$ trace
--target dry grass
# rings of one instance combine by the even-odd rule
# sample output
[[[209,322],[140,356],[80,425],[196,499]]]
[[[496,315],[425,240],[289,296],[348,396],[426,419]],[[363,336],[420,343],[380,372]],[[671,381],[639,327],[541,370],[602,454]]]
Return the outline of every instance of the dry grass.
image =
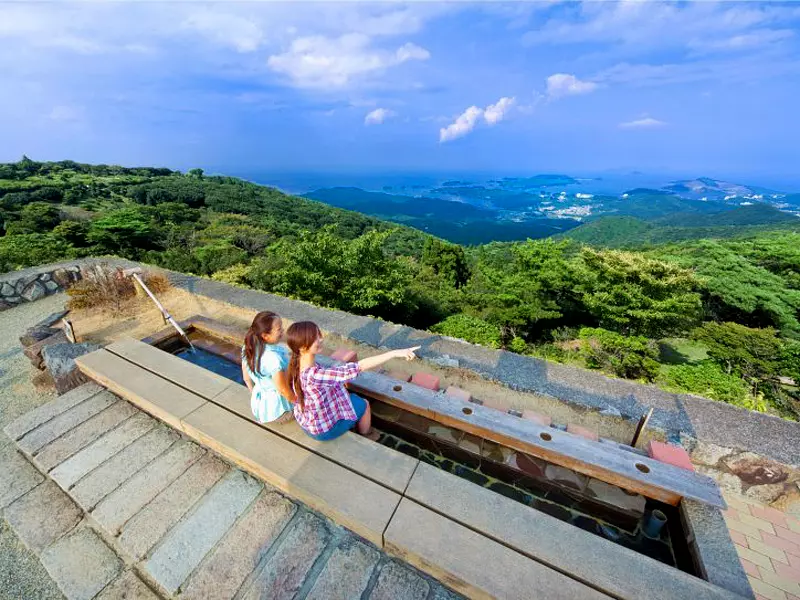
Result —
[[[82,270],[82,279],[71,286],[67,291],[69,298],[66,306],[71,310],[94,308],[106,308],[119,312],[128,300],[136,296],[138,285],[132,278],[124,275],[121,269],[113,269],[105,263]],[[164,293],[170,289],[171,285],[166,277],[160,274],[144,272],[142,278],[147,286],[156,294]]]

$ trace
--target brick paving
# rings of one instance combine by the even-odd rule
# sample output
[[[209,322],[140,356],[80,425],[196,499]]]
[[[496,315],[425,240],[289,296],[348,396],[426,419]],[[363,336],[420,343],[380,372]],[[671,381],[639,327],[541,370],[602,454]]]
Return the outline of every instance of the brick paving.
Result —
[[[800,600],[800,519],[740,495],[724,493],[729,506],[724,516],[737,551],[757,599],[762,600]]]

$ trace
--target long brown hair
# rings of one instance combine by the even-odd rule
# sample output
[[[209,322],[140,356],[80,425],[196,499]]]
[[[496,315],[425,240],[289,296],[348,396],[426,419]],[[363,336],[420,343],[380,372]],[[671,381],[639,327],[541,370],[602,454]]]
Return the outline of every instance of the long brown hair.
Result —
[[[320,334],[320,329],[314,322],[307,321],[293,323],[287,330],[287,344],[291,351],[291,356],[288,369],[288,381],[290,386],[296,394],[296,400],[301,410],[304,410],[304,396],[300,380],[300,352],[304,349],[310,348],[318,338]]]
[[[254,318],[250,327],[245,336],[245,358],[248,366],[253,374],[260,374],[260,363],[265,344],[261,334],[271,334],[276,321],[281,320],[278,315],[269,311],[264,311],[258,313]]]

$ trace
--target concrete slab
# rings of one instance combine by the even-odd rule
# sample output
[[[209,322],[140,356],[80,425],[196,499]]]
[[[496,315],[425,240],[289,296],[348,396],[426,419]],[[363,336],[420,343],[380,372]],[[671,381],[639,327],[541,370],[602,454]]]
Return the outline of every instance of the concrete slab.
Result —
[[[86,475],[131,443],[152,429],[157,423],[147,415],[139,413],[124,422],[120,426],[110,431],[62,463],[50,472],[50,476],[64,489],[68,489]]]
[[[216,396],[228,387],[232,383],[229,379],[193,364],[148,344],[131,338],[124,338],[107,347],[106,350],[164,378],[200,396],[207,398]]]
[[[209,403],[184,419],[183,428],[186,433],[265,481],[319,511],[377,545],[381,544],[382,534],[400,499],[398,494],[274,434],[219,407]]]
[[[604,594],[446,518],[410,500],[403,498],[384,536],[385,542],[384,549],[417,567],[456,590],[472,598],[503,598],[509,600],[526,600],[538,596],[549,600],[608,599],[608,595]]]
[[[427,581],[412,570],[391,560],[383,566],[375,586],[369,597],[370,600],[426,600],[430,591],[430,585]]]
[[[180,477],[206,453],[201,448],[194,444],[186,442],[179,442],[103,499],[92,512],[93,518],[112,534],[116,535],[124,524]],[[221,468],[218,477],[222,475]]]
[[[136,574],[131,571],[126,571],[107,587],[97,596],[95,600],[160,600],[160,597],[147,586]]]
[[[56,416],[52,419],[29,432],[16,442],[18,446],[24,453],[29,455],[33,454],[44,446],[108,407],[118,400],[114,395],[106,391],[93,396],[81,403]]]
[[[84,510],[89,511],[107,495],[157,457],[179,439],[179,434],[164,426],[158,426],[129,445],[79,481],[70,491],[71,496],[82,506]]]
[[[381,556],[379,551],[353,538],[348,538],[334,550],[305,600],[348,600],[354,598],[361,598],[371,578],[373,571]]]
[[[662,600],[669,598],[691,598],[695,599],[730,598],[732,594],[690,575],[597,536],[591,535],[576,527],[427,464],[420,464],[407,491],[406,497],[451,519],[504,544],[522,554],[582,581],[617,598]]]
[[[41,562],[68,600],[90,600],[118,575],[122,568],[122,563],[108,546],[89,527],[82,527],[67,536],[60,539],[46,549],[41,556]]]
[[[419,461],[396,451],[371,441],[354,433],[348,433],[335,440],[323,442],[312,439],[293,421],[283,424],[260,424],[258,425],[321,456],[399,493],[404,491]],[[212,402],[229,410],[256,424],[250,408],[250,394],[246,387],[232,382],[225,391],[213,399]]]
[[[212,488],[193,511],[176,526],[168,534],[153,552],[143,567],[159,585],[170,593],[175,593],[181,585],[196,568],[207,554],[225,535],[240,515],[245,512],[264,487],[261,483],[240,471],[234,470]]]
[[[40,469],[47,472],[109,431],[139,411],[132,405],[124,400],[119,400],[101,412],[87,420],[41,449],[33,457],[33,461]]]
[[[105,350],[100,350],[76,359],[79,368],[89,377],[148,413],[176,428],[180,428],[180,418],[190,413],[205,403],[204,399],[115,355]]]
[[[204,600],[211,598],[233,598],[246,579],[258,566],[276,538],[284,528],[296,511],[296,506],[290,501],[274,492],[264,491],[247,512],[231,529],[225,537],[193,574],[182,590],[181,598]]]
[[[37,486],[44,480],[44,476],[19,453],[10,447],[2,452],[6,455],[0,463],[4,466],[0,471],[0,510]]]
[[[20,438],[26,433],[45,423],[65,411],[82,402],[92,396],[101,392],[103,388],[93,383],[87,383],[23,415],[5,427],[4,431],[13,441]]]
[[[4,516],[25,546],[37,555],[46,547],[75,527],[83,517],[82,511],[58,486],[49,480],[45,480],[38,486],[14,502],[5,509]]]
[[[296,517],[286,535],[259,572],[251,581],[247,588],[240,595],[240,600],[259,600],[265,597],[277,599],[293,599],[302,586],[307,574],[325,547],[330,536],[327,526],[320,518],[308,512],[303,512]]]

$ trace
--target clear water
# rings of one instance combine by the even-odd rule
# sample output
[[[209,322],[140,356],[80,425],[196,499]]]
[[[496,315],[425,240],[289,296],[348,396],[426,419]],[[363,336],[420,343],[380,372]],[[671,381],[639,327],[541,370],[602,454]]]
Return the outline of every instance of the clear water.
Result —
[[[174,353],[177,356],[189,362],[197,365],[240,384],[244,385],[240,365],[218,355],[212,353],[201,348],[197,348],[193,350],[186,348]]]

